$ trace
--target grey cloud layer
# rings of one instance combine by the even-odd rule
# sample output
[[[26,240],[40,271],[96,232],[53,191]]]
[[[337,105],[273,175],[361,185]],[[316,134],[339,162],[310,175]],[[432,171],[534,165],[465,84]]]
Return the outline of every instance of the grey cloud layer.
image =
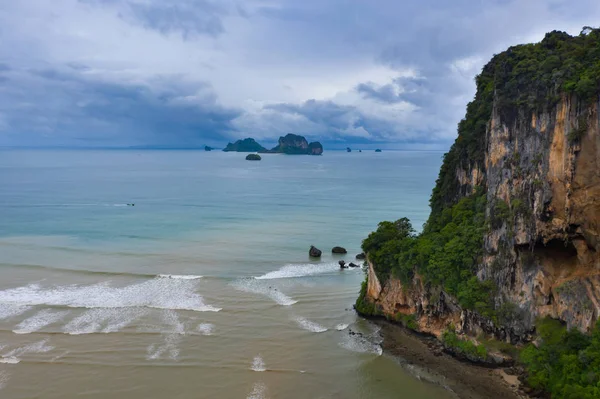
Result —
[[[473,77],[490,56],[511,44],[540,39],[544,32],[558,28],[576,34],[583,25],[593,25],[600,15],[600,5],[597,1],[537,0],[476,0],[400,2],[391,0],[369,2],[337,0],[323,1],[269,0],[184,0],[170,3],[161,0],[27,0],[0,3],[0,145],[157,145],[190,146],[218,143],[240,137],[272,138],[291,131],[334,143],[370,143],[378,145],[446,148],[455,135],[455,126],[464,113],[464,105],[474,95]]]

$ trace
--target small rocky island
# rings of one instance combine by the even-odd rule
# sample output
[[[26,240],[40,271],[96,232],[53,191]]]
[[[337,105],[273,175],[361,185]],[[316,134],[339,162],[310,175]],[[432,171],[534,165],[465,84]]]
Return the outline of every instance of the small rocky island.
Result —
[[[248,154],[245,159],[251,161],[260,161],[261,159],[260,155],[256,154]]]
[[[228,152],[247,152],[270,153],[280,153],[292,155],[321,155],[323,152],[323,147],[321,143],[317,142],[313,142],[309,143],[304,136],[289,133],[285,136],[281,136],[278,141],[278,145],[270,150],[268,150],[257,142],[252,138],[247,138],[242,140],[238,140],[234,143],[229,143],[223,151]]]
[[[225,152],[263,152],[268,151],[258,143],[252,138],[246,138],[244,139],[238,140],[234,143],[228,143],[226,147],[222,150]]]
[[[285,136],[280,137],[278,141],[278,145],[268,152],[271,153],[281,153],[293,155],[303,154],[312,155],[321,155],[323,152],[323,146],[318,142],[314,142],[308,143],[305,137],[290,133]]]
[[[209,146],[205,146],[204,149],[204,150],[208,152],[213,150],[213,148]]]

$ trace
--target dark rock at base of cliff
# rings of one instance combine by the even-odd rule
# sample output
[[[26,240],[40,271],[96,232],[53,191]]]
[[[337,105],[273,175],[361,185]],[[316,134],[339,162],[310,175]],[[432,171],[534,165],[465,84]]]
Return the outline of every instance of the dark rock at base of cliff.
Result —
[[[260,161],[261,159],[260,155],[256,154],[248,154],[245,159],[251,161]]]
[[[242,140],[238,140],[234,143],[229,143],[223,151],[226,152],[266,152],[267,150],[258,143],[252,138],[247,138]]]
[[[380,149],[376,149],[375,152],[382,152],[382,150]]]
[[[361,253],[356,255],[356,259],[361,260],[365,260],[366,258],[366,257],[365,253]]]
[[[309,250],[309,255],[310,257],[314,257],[316,258],[321,257],[322,251],[317,248],[313,246],[311,246]]]
[[[213,149],[213,148],[209,146],[205,146],[204,149],[206,151],[212,151]]]
[[[347,252],[347,250],[346,249],[342,247],[337,246],[332,248],[332,253],[337,254],[346,254]]]
[[[292,155],[321,155],[323,151],[322,145],[318,142],[308,143],[305,137],[291,133],[284,136],[280,137],[278,141],[278,145],[269,151],[267,152],[276,153],[282,153]]]
[[[338,263],[342,269],[348,268],[348,265],[347,267],[344,260],[340,260]]]
[[[352,262],[351,262],[347,265],[352,268],[360,267],[360,266]]]

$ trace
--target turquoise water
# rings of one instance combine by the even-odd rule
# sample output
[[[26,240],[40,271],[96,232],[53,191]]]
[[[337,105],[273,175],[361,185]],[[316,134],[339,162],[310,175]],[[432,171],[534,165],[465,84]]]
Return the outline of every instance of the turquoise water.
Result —
[[[362,240],[382,220],[393,220],[407,215],[418,229],[427,218],[429,196],[442,160],[440,152],[326,152],[322,157],[267,155],[259,162],[244,161],[244,154],[194,151],[95,151],[0,151],[0,361],[0,394],[16,398],[40,395],[49,398],[68,398],[84,393],[89,397],[106,397],[113,394],[131,397],[153,397],[332,398],[396,398],[400,389],[410,398],[446,397],[443,390],[421,381],[379,351],[377,331],[350,310],[364,275],[360,269],[339,271],[337,260],[353,261]],[[307,258],[310,244],[321,248],[324,254],[320,262]],[[333,256],[329,250],[339,244],[350,251],[347,256]],[[363,331],[368,338],[360,339],[349,335],[348,330]]]

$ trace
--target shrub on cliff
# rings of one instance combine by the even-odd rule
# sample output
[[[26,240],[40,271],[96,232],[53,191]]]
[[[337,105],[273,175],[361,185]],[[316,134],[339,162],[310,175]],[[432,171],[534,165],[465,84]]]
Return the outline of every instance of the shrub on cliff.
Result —
[[[576,329],[569,330],[557,320],[545,319],[537,322],[537,330],[541,341],[538,346],[530,344],[522,351],[520,359],[526,367],[528,384],[536,390],[550,394],[553,399],[591,399],[600,397],[600,320],[593,329],[591,335],[584,335]]]

